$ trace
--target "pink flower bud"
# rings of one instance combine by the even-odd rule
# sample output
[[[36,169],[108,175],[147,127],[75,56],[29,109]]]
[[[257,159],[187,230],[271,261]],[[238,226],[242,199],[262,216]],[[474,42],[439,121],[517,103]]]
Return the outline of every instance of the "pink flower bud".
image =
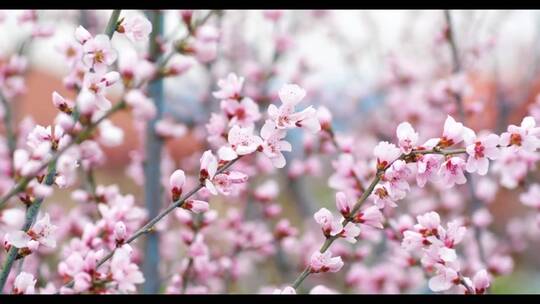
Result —
[[[16,278],[14,283],[13,286],[13,294],[32,294],[35,292],[35,288],[36,280],[33,275],[25,272],[21,272]]]
[[[55,91],[54,91],[52,95],[52,98],[54,106],[63,112],[71,113],[72,109],[73,105],[74,106],[73,102],[65,99],[59,94]]]
[[[332,117],[332,115],[328,108],[324,107],[325,106],[320,106],[317,111],[317,117],[323,130],[327,130],[331,129]]]
[[[473,281],[473,285],[476,294],[481,294],[485,293],[488,288],[489,288],[491,279],[489,275],[485,269],[482,269],[475,274],[472,281]]]
[[[209,205],[207,202],[199,200],[187,200],[182,206],[183,209],[189,210],[195,213],[200,213],[205,212],[209,210]]]
[[[114,236],[117,243],[117,244],[121,244],[124,242],[127,235],[126,227],[124,223],[122,221],[115,223],[114,232]]]
[[[212,154],[211,150],[206,150],[203,154],[200,160],[200,178],[201,180],[208,179],[212,179],[216,173],[218,164],[217,161],[216,157]]]
[[[152,30],[152,24],[145,18],[141,16],[136,16],[132,17],[127,17],[121,25],[121,29],[126,36],[133,42],[140,41],[147,41],[150,34]]]
[[[278,204],[268,204],[270,205],[266,205],[263,211],[266,218],[273,218],[279,215],[282,211],[282,207]]]
[[[337,208],[343,216],[347,218],[352,210],[353,204],[353,202],[347,198],[346,194],[343,192],[337,192],[335,198],[336,196],[336,204]]]
[[[182,74],[188,71],[195,63],[194,59],[192,57],[180,55],[175,55],[170,61],[166,69],[166,75],[169,76],[177,76]]]
[[[171,189],[172,196],[172,200],[175,201],[179,199],[182,193],[182,188],[185,182],[185,175],[184,171],[180,170],[177,170],[173,172],[173,173],[170,177],[169,182]]]
[[[119,73],[115,71],[111,71],[111,72],[106,73],[101,80],[101,81],[105,82],[106,86],[110,86],[114,84],[120,79],[120,75]]]

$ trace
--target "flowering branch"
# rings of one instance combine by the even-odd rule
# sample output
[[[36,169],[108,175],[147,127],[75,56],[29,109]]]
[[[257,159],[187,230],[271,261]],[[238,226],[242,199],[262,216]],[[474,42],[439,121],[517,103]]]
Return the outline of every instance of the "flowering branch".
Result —
[[[125,244],[129,244],[137,239],[143,235],[150,233],[154,231],[154,226],[162,219],[177,208],[182,207],[189,198],[194,195],[200,190],[206,186],[201,182],[195,187],[164,210],[142,227],[138,230],[123,243]],[[224,165],[216,171],[216,175],[221,173],[225,171],[241,158],[239,155],[238,157],[230,161]],[[113,257],[116,250],[116,247],[96,263],[96,267],[100,266]],[[63,286],[69,287],[73,287],[74,282],[73,280]]]
[[[416,154],[436,154],[451,155],[465,153],[465,149],[446,150],[444,149],[434,148],[436,149],[424,150],[414,150],[408,154],[403,154],[398,158],[384,168],[377,170],[375,177],[370,184],[362,194],[352,209],[349,216],[344,218],[341,225],[344,227],[353,220],[362,205],[373,191],[375,187],[380,181],[385,172],[395,161],[410,158],[414,159]],[[291,286],[296,290],[302,283],[312,272],[311,265],[307,265],[303,272],[297,277]],[[319,249],[320,254],[325,253],[335,240],[339,238],[338,234],[333,236],[327,236],[325,241]]]
[[[9,249],[7,257],[0,274],[0,294],[1,294],[5,284],[14,262],[19,255],[19,248],[17,248],[12,244],[10,249]],[[40,208],[43,201],[43,196],[33,201],[28,208],[26,212],[25,222],[21,230],[27,232],[29,231],[37,216]],[[54,178],[56,174],[56,163],[54,160],[49,166],[48,173],[46,179],[45,184],[49,186],[54,183]]]
[[[29,182],[36,177],[40,175],[39,172],[40,172],[52,163],[54,162],[71,147],[76,144],[79,144],[85,140],[89,138],[93,130],[103,121],[116,112],[124,108],[126,105],[124,101],[121,101],[116,104],[109,110],[100,118],[94,122],[87,125],[85,129],[79,133],[77,137],[64,146],[59,150],[53,154],[51,158],[46,162],[41,165],[34,173],[24,177],[6,194],[0,199],[0,207],[8,201],[12,197],[25,189]]]

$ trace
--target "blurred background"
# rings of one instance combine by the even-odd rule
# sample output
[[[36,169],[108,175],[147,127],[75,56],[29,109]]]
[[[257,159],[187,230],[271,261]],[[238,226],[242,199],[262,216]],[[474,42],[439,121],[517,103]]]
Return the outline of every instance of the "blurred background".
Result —
[[[218,57],[228,58],[226,62],[218,60],[212,65],[210,75],[205,65],[198,65],[181,78],[166,80],[166,113],[188,125],[208,120],[208,115],[219,103],[208,95],[216,80],[231,72],[249,76],[251,63],[279,70],[278,76],[270,79],[267,85],[270,91],[275,90],[286,80],[292,80],[302,69],[302,84],[309,92],[310,103],[325,106],[332,112],[336,130],[358,135],[372,130],[378,109],[388,103],[387,82],[395,81],[397,68],[406,81],[407,77],[416,79],[433,78],[437,69],[448,69],[451,65],[449,47],[440,41],[444,35],[445,23],[443,12],[438,10],[360,11],[285,11],[280,24],[266,21],[262,11],[251,10],[245,11],[225,10],[217,21],[223,29]],[[456,10],[452,12],[456,41],[472,87],[464,100],[472,113],[467,123],[474,129],[498,129],[511,123],[518,124],[535,102],[540,89],[540,10],[504,11],[500,10],[464,11]],[[49,125],[58,111],[51,104],[51,91],[73,98],[73,92],[63,89],[62,79],[68,71],[57,46],[72,37],[75,25],[81,24],[94,33],[105,27],[110,11],[104,10],[82,11],[51,11],[38,11],[41,23],[55,28],[53,38],[34,41],[27,51],[30,61],[26,93],[13,105],[17,122],[30,115],[38,124]],[[142,197],[142,188],[125,176],[125,169],[130,164],[129,152],[138,146],[140,137],[128,113],[119,113],[112,118],[113,123],[125,130],[124,144],[105,150],[108,162],[95,175],[100,184],[117,183],[122,190]],[[496,279],[493,289],[497,293],[540,293],[540,243],[531,241],[527,250],[517,257],[514,274]],[[493,231],[503,231],[508,221],[532,213],[516,199],[523,189],[501,189],[489,208],[494,217]],[[303,177],[304,192],[309,198],[308,210],[316,210],[323,206],[333,206],[334,191],[326,185],[332,169],[326,164],[320,175]],[[31,30],[18,25],[15,17],[20,11],[2,11],[4,21],[0,26],[0,55],[13,53],[21,44],[26,32]],[[201,137],[194,131],[181,138],[167,142],[174,160],[188,157],[202,146]],[[186,30],[179,22],[178,11],[165,11],[165,37],[181,36]],[[294,196],[284,195],[280,200],[288,217],[300,223],[303,212],[294,207]],[[69,193],[56,192],[52,200],[70,206]],[[288,52],[276,61],[273,50],[276,39]],[[116,35],[111,41],[119,50],[130,41]],[[294,133],[291,140],[301,144],[303,135]],[[294,152],[291,158],[302,158],[301,152]],[[374,142],[366,142],[366,149],[371,150]],[[135,11],[123,11],[123,14],[141,14]]]

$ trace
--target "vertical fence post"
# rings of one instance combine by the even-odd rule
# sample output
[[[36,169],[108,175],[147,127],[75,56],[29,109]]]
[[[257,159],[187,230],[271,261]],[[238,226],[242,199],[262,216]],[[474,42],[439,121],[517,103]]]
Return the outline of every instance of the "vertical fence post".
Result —
[[[148,122],[146,129],[145,157],[144,170],[145,181],[144,185],[145,199],[145,204],[149,219],[157,216],[161,206],[162,201],[161,172],[160,168],[162,147],[163,142],[157,135],[155,131],[155,123],[162,118],[164,103],[163,80],[156,80],[149,85],[149,97],[154,101],[157,112],[156,117]],[[157,232],[149,233],[144,246],[144,250],[143,273],[145,278],[145,282],[143,286],[143,293],[158,293],[160,285],[159,272],[159,236]],[[155,39],[163,35],[163,29],[164,19],[162,11],[150,11],[148,15],[153,26],[152,32],[150,36],[149,47],[150,59],[155,62],[160,54],[159,44]]]

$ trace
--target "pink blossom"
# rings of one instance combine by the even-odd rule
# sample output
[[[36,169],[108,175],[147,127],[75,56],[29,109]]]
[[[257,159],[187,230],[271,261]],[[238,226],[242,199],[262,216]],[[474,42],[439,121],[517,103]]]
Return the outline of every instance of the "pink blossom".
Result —
[[[296,294],[296,292],[294,288],[290,286],[287,286],[282,289],[276,289],[271,293],[276,294]]]
[[[334,218],[332,214],[327,208],[322,208],[314,214],[314,218],[316,222],[320,225],[325,236],[332,236],[336,235],[342,231],[342,226],[339,221],[339,220]]]
[[[114,235],[115,239],[118,244],[122,244],[125,240],[127,236],[127,233],[125,224],[121,221],[119,222],[117,222],[114,227]]]
[[[277,197],[279,193],[279,186],[277,182],[272,179],[265,182],[256,188],[254,192],[254,196],[255,196],[257,200],[264,202],[269,202],[277,198]]]
[[[203,25],[198,27],[195,35],[195,40],[192,44],[192,47],[195,53],[196,58],[200,61],[204,63],[210,62],[214,60],[217,54],[217,42],[219,38],[219,32],[217,28],[211,25]]]
[[[293,146],[287,141],[283,140],[286,135],[286,130],[278,129],[273,121],[267,120],[261,129],[262,145],[262,152],[271,160],[273,165],[277,168],[283,168],[286,163],[285,157],[283,156],[282,151],[291,151]]]
[[[429,243],[429,247],[423,249],[423,255],[421,259],[421,262],[423,266],[428,268],[433,267],[438,267],[442,265],[449,265],[457,260],[457,255],[455,249],[449,248],[444,246],[438,242],[436,236],[431,236],[427,237],[434,243]]]
[[[448,115],[445,121],[444,126],[443,135],[440,140],[438,145],[444,148],[452,146],[461,142],[465,139],[465,140],[470,141],[470,139],[474,137],[474,131],[468,128],[463,126],[463,124],[455,121],[452,117]]]
[[[417,169],[416,180],[419,187],[424,187],[427,181],[432,177],[434,173],[438,172],[442,157],[443,156],[432,154],[425,155],[419,155],[417,162]]]
[[[354,217],[353,222],[362,224],[370,226],[374,228],[383,229],[383,225],[384,217],[377,206],[370,206],[364,210],[357,213]]]
[[[283,53],[290,49],[290,48],[294,46],[294,41],[292,36],[288,33],[279,33],[274,35],[274,39],[277,53]]]
[[[336,272],[340,270],[344,264],[340,256],[332,257],[331,251],[326,251],[325,253],[321,253],[317,251],[312,254],[310,261],[310,269],[312,273],[327,272]]]
[[[227,134],[227,118],[221,115],[215,114],[217,113],[212,113],[209,121],[205,126],[207,130],[208,134],[208,142],[215,146],[219,146],[223,145],[227,142],[226,138]]]
[[[124,33],[132,42],[143,41],[148,41],[148,37],[152,30],[152,24],[145,18],[141,16],[136,16],[130,17],[125,18],[118,29],[119,33]]]
[[[103,120],[98,127],[100,131],[100,135],[99,140],[102,145],[109,147],[113,147],[118,146],[123,143],[124,137],[124,130],[112,124],[111,120]]]
[[[533,117],[527,115],[522,121],[520,126],[512,125],[508,126],[507,132],[502,133],[500,138],[500,142],[502,146],[506,146],[513,145],[520,147],[527,151],[531,152],[535,152],[540,146],[540,127],[536,127],[536,123]]]
[[[188,131],[187,127],[183,124],[177,123],[172,119],[167,117],[160,120],[155,124],[155,129],[157,134],[165,138],[179,138],[185,135]]]
[[[487,172],[489,164],[488,158],[493,160],[497,158],[499,154],[498,143],[499,145],[499,138],[496,134],[491,134],[480,140],[476,140],[473,144],[467,145],[466,150],[469,155],[466,165],[466,170],[471,173],[476,171],[480,175],[485,175]]]
[[[195,237],[195,239],[191,244],[188,251],[188,255],[193,258],[201,257],[205,257],[209,255],[209,250],[205,243],[204,244],[204,239],[203,235],[199,234]]]
[[[119,293],[135,292],[136,290],[135,284],[140,284],[144,282],[144,278],[138,267],[135,263],[131,262],[131,258],[132,250],[129,245],[124,245],[117,249],[114,254],[111,260],[110,267],[113,279],[117,286]]]
[[[116,61],[117,57],[117,53],[112,47],[109,39],[106,35],[100,34],[93,38],[86,41],[83,46],[83,61],[86,65],[88,67],[92,68],[96,71],[105,71],[107,67],[111,65]]]
[[[215,175],[217,171],[218,162],[216,157],[212,154],[211,150],[206,150],[203,154],[200,160],[200,180],[205,183],[205,187],[214,194],[218,194],[214,186],[211,181]]]
[[[105,89],[115,83],[119,76],[118,72],[110,72],[106,74],[88,73],[84,76],[83,87],[77,98],[77,103],[82,113],[92,113],[96,108],[104,111],[111,108],[111,103],[105,95],[106,91]]]
[[[387,188],[392,201],[396,201],[404,198],[410,189],[407,179],[412,173],[412,171],[409,166],[404,160],[399,159],[394,161],[391,165],[386,171],[382,179],[385,183],[385,187]]]
[[[76,30],[75,31],[75,37],[78,42],[82,45],[83,45],[88,41],[92,39],[92,35],[82,26],[78,26]]]
[[[35,292],[35,285],[37,281],[32,274],[26,272],[22,272],[17,275],[13,287],[13,294],[34,294]]]
[[[392,196],[389,191],[392,188],[379,184],[374,188],[372,195],[374,199],[374,205],[378,207],[376,208],[383,209],[387,206],[394,208],[398,206],[395,202]]]
[[[317,285],[310,290],[309,294],[336,294],[338,293],[334,290],[322,285]]]
[[[404,123],[399,124],[397,128],[396,132],[399,142],[399,146],[404,154],[409,154],[417,143],[419,135],[413,128],[410,123],[406,122],[402,122]]]
[[[489,256],[487,259],[488,268],[490,272],[496,275],[503,275],[511,273],[514,267],[514,261],[511,256],[496,254],[495,255]]]
[[[317,110],[317,119],[318,119],[321,126],[321,129],[326,130],[330,130],[331,128],[332,119],[332,115],[329,109],[323,106],[320,106]]]
[[[356,243],[356,239],[360,234],[361,230],[358,226],[351,222],[350,222],[345,225],[345,226],[339,235],[341,237],[345,238],[346,241],[350,243]]]
[[[298,127],[304,127],[313,133],[317,133],[321,127],[317,117],[317,111],[311,106],[299,112],[295,112],[295,106],[304,98],[306,94],[305,90],[295,84],[286,84],[280,89],[278,93],[283,104],[278,108],[272,104],[268,107],[268,112],[270,119],[274,121],[278,129],[288,129]]]
[[[229,73],[225,79],[219,79],[217,85],[221,89],[212,93],[215,98],[225,100],[229,99],[234,100],[240,100],[241,96],[241,92],[243,85],[244,81],[244,77],[239,77],[233,73]]]
[[[144,120],[149,120],[155,117],[157,111],[154,104],[151,99],[150,99],[139,90],[135,89],[129,91],[124,98],[125,102],[132,108],[134,116],[139,119]]]
[[[464,239],[466,232],[466,228],[457,221],[456,220],[452,221],[447,224],[447,229],[443,229],[442,227],[434,228],[429,227],[433,227],[436,221],[434,218],[430,219],[426,219],[424,216],[423,223],[430,226],[423,226],[427,229],[437,229],[439,234],[438,238],[442,241],[445,246],[449,248],[454,248],[454,246],[460,243]],[[431,221],[434,222],[427,223]]]
[[[65,112],[71,113],[72,109],[74,105],[73,101],[64,98],[59,94],[55,91],[52,94],[52,98],[54,106],[60,110],[60,111]]]
[[[171,58],[167,64],[164,70],[164,74],[167,76],[178,76],[184,74],[192,68],[196,62],[193,57],[177,54]]]
[[[489,275],[485,269],[482,269],[475,274],[472,281],[474,290],[476,294],[481,294],[485,293],[490,286],[490,283],[491,279]]]
[[[189,210],[195,213],[200,213],[205,212],[209,210],[209,203],[201,200],[196,200],[188,199],[190,200],[186,200],[182,206],[183,209]]]
[[[248,176],[242,172],[236,171],[228,171],[215,175],[212,181],[213,184],[220,193],[224,195],[228,195],[232,193],[234,189],[234,185],[244,184],[248,180]]]
[[[252,127],[255,122],[259,120],[261,116],[258,105],[250,98],[245,97],[240,100],[226,99],[221,102],[221,106],[222,110],[226,113],[230,120],[229,125],[237,125],[241,127]]]
[[[377,160],[377,169],[382,170],[386,169],[387,167],[401,155],[401,150],[393,144],[384,141],[381,142],[374,148],[373,153]]]
[[[472,217],[472,221],[474,225],[480,227],[485,228],[491,224],[493,220],[493,218],[491,214],[487,208],[483,208],[478,210],[474,213]]]
[[[463,171],[465,167],[465,162],[462,158],[454,156],[446,160],[441,166],[438,173],[442,177],[444,187],[449,188],[457,184],[464,184],[466,181]]]
[[[75,68],[76,64],[81,61],[82,53],[82,46],[74,42],[66,42],[56,47],[58,51],[62,54],[64,58],[67,62],[68,66]]]
[[[337,208],[340,212],[345,218],[349,217],[350,213],[351,212],[354,205],[354,202],[348,198],[346,194],[343,192],[337,192],[335,196],[336,200],[336,204]]]
[[[49,248],[56,248],[56,240],[54,234],[57,229],[58,228],[50,223],[50,219],[48,214],[45,214],[42,218],[37,221],[36,222],[33,227],[26,232],[24,231],[17,231],[10,233],[6,234],[5,238],[7,243],[14,246],[18,248],[28,248],[32,251],[34,251],[38,248],[39,244]]]
[[[420,215],[417,216],[418,225],[414,227],[421,231],[423,230],[427,231],[431,231],[435,232],[439,229],[440,225],[440,218],[439,214],[433,211]]]
[[[245,155],[250,154],[256,151],[262,143],[262,139],[259,137],[253,134],[253,128],[242,128],[236,125],[229,130],[228,138],[228,142],[230,145],[230,147],[224,147],[220,148],[218,152],[220,159],[228,161],[232,160],[236,158],[241,155]]]
[[[530,185],[527,191],[527,192],[521,194],[520,196],[520,200],[524,205],[540,210],[540,184],[535,183],[531,185]]]
[[[437,275],[431,278],[428,285],[431,290],[436,292],[445,291],[449,289],[456,284],[456,282],[459,278],[457,272],[453,269],[449,267],[439,266],[441,267],[437,267]]]
[[[296,236],[298,234],[298,230],[295,227],[291,226],[290,222],[286,219],[281,219],[276,225],[274,230],[274,234],[277,239],[280,240],[284,238],[292,236]]]
[[[175,170],[171,175],[169,180],[169,184],[171,189],[172,196],[172,200],[175,201],[179,199],[182,193],[182,189],[185,182],[185,175],[183,170]]]
[[[403,232],[403,238],[401,244],[401,245],[405,250],[412,251],[416,250],[422,247],[424,244],[425,239],[423,235],[415,231],[407,230]]]

